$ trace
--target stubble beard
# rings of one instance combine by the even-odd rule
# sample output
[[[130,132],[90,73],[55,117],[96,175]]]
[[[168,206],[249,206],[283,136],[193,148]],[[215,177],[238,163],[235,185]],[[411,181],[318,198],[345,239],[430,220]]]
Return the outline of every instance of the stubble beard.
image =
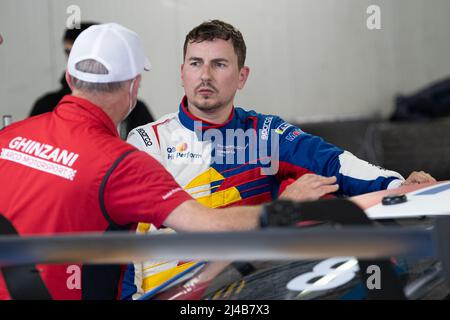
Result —
[[[209,101],[207,101],[211,99],[201,97],[203,98],[200,98],[204,101],[197,103],[195,101],[192,103],[195,108],[203,112],[208,113],[213,113],[219,110],[225,106],[226,105],[220,102],[219,102],[212,104],[213,103]]]

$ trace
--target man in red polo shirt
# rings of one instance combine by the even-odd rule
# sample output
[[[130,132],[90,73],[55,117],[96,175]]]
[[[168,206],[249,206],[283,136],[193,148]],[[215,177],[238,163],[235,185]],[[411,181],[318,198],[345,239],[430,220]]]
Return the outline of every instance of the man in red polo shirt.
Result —
[[[0,131],[0,213],[9,219],[20,235],[67,233],[95,231],[128,230],[138,222],[148,222],[158,227],[162,225],[181,231],[247,230],[258,226],[260,207],[241,207],[215,210],[202,206],[181,189],[168,172],[153,158],[121,140],[118,135],[117,126],[135,106],[142,72],[150,67],[138,35],[118,24],[105,24],[90,27],[79,36],[75,42],[69,57],[66,78],[74,94],[64,97],[55,110],[11,125]],[[114,298],[120,294],[119,285],[123,270],[77,265],[37,265],[40,275],[53,299]],[[72,285],[68,280],[74,267],[82,270],[82,285]],[[9,299],[9,294],[2,277],[0,277],[0,299]]]

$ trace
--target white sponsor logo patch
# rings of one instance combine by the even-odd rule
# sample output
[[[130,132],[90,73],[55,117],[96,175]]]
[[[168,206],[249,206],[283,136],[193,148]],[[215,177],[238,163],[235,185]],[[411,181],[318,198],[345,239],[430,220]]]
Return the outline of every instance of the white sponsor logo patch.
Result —
[[[269,135],[269,131],[271,123],[273,119],[273,117],[266,117],[264,121],[263,126],[261,132],[261,140],[268,140]]]
[[[170,197],[177,192],[182,191],[183,189],[179,187],[180,188],[176,188],[170,191],[166,194],[162,196],[163,201],[164,200],[166,200]]]
[[[59,176],[72,181],[75,176],[77,171],[73,169],[45,160],[29,155],[23,153],[8,149],[3,148],[1,153],[0,158],[21,164],[28,167]]]
[[[21,137],[16,137],[10,141],[9,148],[2,148],[0,158],[17,163],[25,166],[61,177],[72,181],[76,175],[77,171],[71,168],[79,156],[78,154],[46,144],[41,143]]]
[[[201,159],[202,155],[198,153],[195,153],[188,151],[189,147],[187,143],[183,142],[181,142],[175,147],[168,147],[167,150],[168,156],[167,154],[168,160],[183,159]]]
[[[283,122],[281,125],[276,128],[275,132],[281,135],[289,128],[293,126],[292,124],[291,126],[291,124],[287,122]]]
[[[216,147],[216,151],[218,155],[235,154],[237,150],[238,151],[244,151],[247,149],[248,145],[248,142],[245,146],[227,145],[225,146],[221,144],[218,144]]]
[[[286,138],[287,140],[292,142],[293,141],[303,132],[299,129],[296,129],[294,130],[287,135]]]

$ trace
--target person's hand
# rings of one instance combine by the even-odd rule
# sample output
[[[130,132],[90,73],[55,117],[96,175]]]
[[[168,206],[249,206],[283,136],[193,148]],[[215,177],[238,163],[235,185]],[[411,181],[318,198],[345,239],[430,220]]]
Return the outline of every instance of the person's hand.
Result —
[[[435,179],[429,174],[423,171],[417,172],[415,171],[414,170],[404,182],[402,185],[407,185],[425,183],[436,182],[436,179]]]
[[[288,186],[279,198],[288,200],[297,201],[307,201],[316,200],[325,195],[331,193],[335,192],[339,189],[339,185],[336,184],[336,176],[328,177],[324,177],[319,175],[313,174],[305,174]]]

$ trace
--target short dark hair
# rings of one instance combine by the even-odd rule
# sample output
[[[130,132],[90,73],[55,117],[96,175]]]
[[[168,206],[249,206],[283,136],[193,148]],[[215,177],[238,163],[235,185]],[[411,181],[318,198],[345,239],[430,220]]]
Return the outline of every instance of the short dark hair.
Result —
[[[238,66],[240,70],[244,66],[246,57],[246,45],[241,32],[231,25],[225,22],[218,20],[210,20],[203,23],[191,30],[187,35],[185,39],[184,46],[183,57],[185,60],[187,49],[188,44],[193,43],[199,43],[205,41],[212,41],[215,39],[221,39],[227,41],[231,39],[234,49],[238,59]]]
[[[66,29],[63,37],[63,41],[69,41],[73,43],[75,40],[81,33],[82,32],[91,26],[99,24],[95,22],[82,22],[84,23],[80,23],[80,27],[79,29],[75,28],[71,29]]]

